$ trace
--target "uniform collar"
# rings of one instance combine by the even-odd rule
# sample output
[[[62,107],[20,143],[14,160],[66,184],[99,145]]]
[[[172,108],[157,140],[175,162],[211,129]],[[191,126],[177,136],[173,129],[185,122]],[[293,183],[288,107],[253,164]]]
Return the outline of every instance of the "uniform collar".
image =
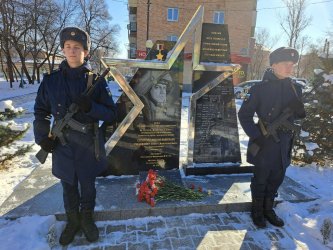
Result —
[[[290,81],[291,79],[290,77],[283,79],[281,79],[277,78],[277,77],[274,73],[272,68],[267,68],[264,73],[263,80],[262,78],[263,82],[272,82],[270,81],[277,82],[281,82]]]
[[[90,62],[85,61],[80,67],[76,68],[70,68],[66,60],[65,60],[60,64],[59,68],[63,73],[64,75],[69,77],[70,78],[77,78],[90,71],[91,71],[91,67],[89,63]]]

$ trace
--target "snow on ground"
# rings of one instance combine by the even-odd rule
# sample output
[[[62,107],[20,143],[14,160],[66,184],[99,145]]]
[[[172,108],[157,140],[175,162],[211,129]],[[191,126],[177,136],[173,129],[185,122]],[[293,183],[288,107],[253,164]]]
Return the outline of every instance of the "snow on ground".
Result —
[[[10,88],[10,87],[9,83],[4,80],[4,79],[0,77],[0,101],[6,99],[31,93],[37,92],[39,86],[40,85],[36,83],[34,84],[23,84],[24,87],[22,88],[19,87],[20,83],[18,82],[14,82],[13,84],[13,88]]]
[[[314,201],[302,203],[296,203],[282,202],[277,207],[277,212],[286,222],[285,230],[304,249],[333,249],[333,168],[328,166],[323,168],[313,164],[304,167],[294,166],[290,166],[287,170],[287,175],[312,191],[317,194],[321,198]],[[54,235],[58,235],[64,222],[60,222],[56,221],[54,216],[30,216],[11,221],[0,218],[0,249],[48,249],[53,245]],[[38,165],[34,156],[39,147],[35,145],[33,151],[13,161],[9,169],[0,171],[1,186],[0,191],[0,205],[8,198],[17,185],[29,175],[34,168]],[[15,99],[14,97],[36,92],[39,85],[30,85],[23,89],[19,88],[15,85],[14,89],[9,89],[9,84],[0,79],[0,100]],[[19,142],[15,143],[16,146],[26,144],[34,144],[32,127],[30,126],[26,134]],[[29,123],[31,126],[32,121],[32,115],[23,115],[13,120],[14,127],[26,126],[19,124]],[[245,152],[248,139],[242,130],[240,130],[240,142],[242,154],[242,161],[245,162]],[[33,112],[33,101],[20,103],[27,113]],[[236,100],[237,109],[240,105],[242,100]],[[13,106],[13,102],[8,101],[7,104]],[[5,149],[1,148],[1,150],[14,150],[12,149]]]

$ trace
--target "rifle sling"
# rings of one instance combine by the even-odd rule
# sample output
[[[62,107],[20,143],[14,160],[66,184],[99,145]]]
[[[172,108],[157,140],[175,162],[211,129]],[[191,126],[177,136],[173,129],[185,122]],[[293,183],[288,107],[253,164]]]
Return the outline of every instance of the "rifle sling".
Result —
[[[94,143],[95,157],[98,162],[100,159],[100,155],[99,138],[99,124],[98,122],[94,122],[92,126],[94,133]],[[90,89],[93,83],[94,78],[92,77],[94,76],[92,72],[89,72],[88,75],[87,88],[87,92],[89,88]]]

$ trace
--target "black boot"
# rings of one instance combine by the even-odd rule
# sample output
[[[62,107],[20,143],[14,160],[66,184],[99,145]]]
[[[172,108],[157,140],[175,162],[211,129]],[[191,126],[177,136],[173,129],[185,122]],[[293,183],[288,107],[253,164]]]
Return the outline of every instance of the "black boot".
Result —
[[[98,240],[99,236],[99,231],[94,221],[93,216],[93,211],[91,210],[82,210],[81,213],[81,227],[84,234],[86,238],[89,242],[93,242]]]
[[[251,215],[253,222],[257,227],[261,228],[265,228],[266,226],[266,224],[263,211],[264,203],[264,199],[262,198],[252,198],[252,206]]]
[[[278,217],[273,209],[274,199],[270,198],[265,198],[264,203],[264,215],[267,220],[273,225],[279,227],[283,227],[284,225],[284,221],[279,217]]]
[[[67,217],[67,223],[59,239],[59,243],[64,246],[69,244],[73,241],[76,234],[80,229],[80,215],[78,211],[76,212],[68,212],[66,213]]]

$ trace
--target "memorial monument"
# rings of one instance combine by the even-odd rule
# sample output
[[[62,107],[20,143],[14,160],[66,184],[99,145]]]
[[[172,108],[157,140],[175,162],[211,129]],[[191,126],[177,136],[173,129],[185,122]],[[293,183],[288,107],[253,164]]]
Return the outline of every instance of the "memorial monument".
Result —
[[[150,169],[167,170],[181,167],[186,174],[187,168],[196,169],[196,163],[208,163],[239,162],[240,158],[236,114],[235,106],[233,101],[232,76],[241,66],[230,63],[230,51],[227,27],[223,25],[203,24],[203,7],[199,7],[181,36],[167,56],[151,60],[138,60],[103,58],[102,63],[106,66],[111,66],[111,73],[124,92],[118,102],[121,120],[120,124],[106,143],[106,150],[108,154],[109,164],[108,174],[135,174]],[[183,86],[189,86],[193,91],[190,104],[190,120],[188,138],[188,156],[185,163],[180,166],[179,155],[181,100]],[[115,67],[123,65],[138,68],[129,84]],[[185,65],[183,61],[183,50],[188,41],[194,38],[192,58],[192,63]]]

